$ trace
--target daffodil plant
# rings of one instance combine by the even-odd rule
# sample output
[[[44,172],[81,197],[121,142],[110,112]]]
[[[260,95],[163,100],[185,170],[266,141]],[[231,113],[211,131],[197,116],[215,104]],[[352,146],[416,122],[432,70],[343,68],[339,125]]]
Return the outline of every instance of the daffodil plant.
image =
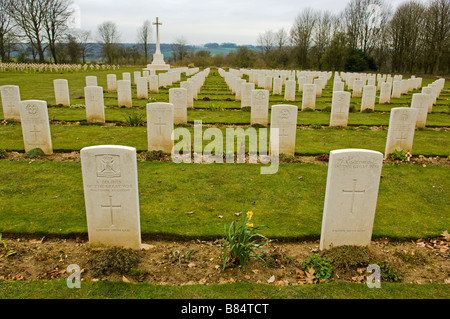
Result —
[[[263,260],[259,252],[267,253],[263,247],[268,244],[270,240],[256,231],[259,229],[266,226],[262,225],[255,227],[251,221],[254,213],[250,211],[245,214],[240,226],[236,225],[238,221],[233,221],[228,228],[225,224],[225,234],[226,232],[225,242],[221,250],[223,261],[222,271],[224,271],[228,262],[240,265],[241,269],[245,269],[246,264],[250,258],[255,258]]]

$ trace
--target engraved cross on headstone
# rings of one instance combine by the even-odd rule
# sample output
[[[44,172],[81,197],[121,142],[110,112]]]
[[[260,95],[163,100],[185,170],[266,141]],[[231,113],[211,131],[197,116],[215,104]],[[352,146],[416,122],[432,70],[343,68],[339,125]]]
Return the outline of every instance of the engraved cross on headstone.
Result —
[[[121,205],[113,205],[112,202],[112,197],[113,196],[109,195],[109,204],[107,205],[101,205],[102,208],[106,208],[110,210],[111,226],[114,226],[113,211],[115,209],[121,209]]]
[[[159,117],[158,120],[158,122],[153,124],[159,127],[159,135],[162,135],[162,127],[166,125],[166,123],[162,123],[161,121],[161,117]]]
[[[36,125],[34,125],[33,128],[33,130],[30,130],[30,133],[34,133],[34,141],[38,140],[37,139],[37,133],[40,133],[40,130],[37,130]]]
[[[353,182],[353,189],[351,190],[343,190],[342,192],[345,194],[351,194],[352,196],[351,203],[351,207],[350,214],[353,214],[354,212],[355,195],[360,194],[364,194],[365,192],[365,190],[356,190],[357,179],[354,179]]]

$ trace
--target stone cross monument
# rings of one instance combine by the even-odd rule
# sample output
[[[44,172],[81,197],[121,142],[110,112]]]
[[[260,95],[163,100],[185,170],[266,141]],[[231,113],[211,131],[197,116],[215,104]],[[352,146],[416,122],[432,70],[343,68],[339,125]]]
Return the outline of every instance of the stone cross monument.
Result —
[[[156,41],[156,50],[154,55],[153,53],[153,60],[151,64],[148,64],[146,69],[143,70],[168,70],[170,69],[170,65],[165,63],[164,61],[164,57],[160,50],[160,49],[159,26],[163,24],[159,22],[159,18],[157,16],[156,21],[153,25],[156,25],[156,36],[157,34]]]

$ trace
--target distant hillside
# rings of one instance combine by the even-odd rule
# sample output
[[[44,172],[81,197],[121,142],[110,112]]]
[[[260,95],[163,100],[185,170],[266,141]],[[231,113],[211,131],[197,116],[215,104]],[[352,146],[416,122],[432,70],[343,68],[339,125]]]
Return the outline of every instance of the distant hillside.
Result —
[[[220,45],[216,43],[209,43],[202,46],[198,46],[188,45],[188,50],[196,52],[201,51],[209,51],[213,55],[222,54],[226,55],[237,50],[239,46],[233,43],[224,43]],[[101,61],[102,57],[102,45],[98,43],[89,43],[89,52],[87,55],[87,61]],[[15,58],[21,55],[29,59],[32,59],[32,54],[28,49],[28,44],[17,44],[13,46],[16,48],[11,53],[11,57]],[[173,43],[161,43],[160,46],[161,52],[168,58],[172,57],[173,53]],[[156,51],[156,44],[153,43],[149,45],[150,56]],[[121,43],[122,46],[127,47],[140,46],[139,44],[133,43]],[[253,50],[257,48],[251,45],[245,45]],[[47,50],[46,54],[46,58],[51,58],[50,54]]]

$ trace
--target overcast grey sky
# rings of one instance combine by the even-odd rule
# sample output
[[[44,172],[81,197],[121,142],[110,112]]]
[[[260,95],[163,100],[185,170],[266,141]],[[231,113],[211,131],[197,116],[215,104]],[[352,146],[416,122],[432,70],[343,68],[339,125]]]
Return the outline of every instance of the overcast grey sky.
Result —
[[[183,37],[189,44],[199,45],[211,42],[232,42],[239,45],[248,44],[255,45],[258,34],[268,30],[276,31],[284,27],[288,32],[297,15],[307,7],[324,11],[328,10],[334,13],[339,13],[344,9],[349,0],[223,0],[98,0],[74,0],[74,6],[78,13],[77,26],[84,30],[92,30],[93,40],[97,40],[97,26],[104,21],[112,21],[117,24],[121,37],[121,42],[135,43],[137,39],[137,30],[146,19],[155,22],[157,16],[163,24],[160,28],[160,38],[162,43],[174,43],[178,37]],[[395,8],[398,4],[408,0],[384,0]],[[153,28],[151,42],[155,42],[157,29]]]

